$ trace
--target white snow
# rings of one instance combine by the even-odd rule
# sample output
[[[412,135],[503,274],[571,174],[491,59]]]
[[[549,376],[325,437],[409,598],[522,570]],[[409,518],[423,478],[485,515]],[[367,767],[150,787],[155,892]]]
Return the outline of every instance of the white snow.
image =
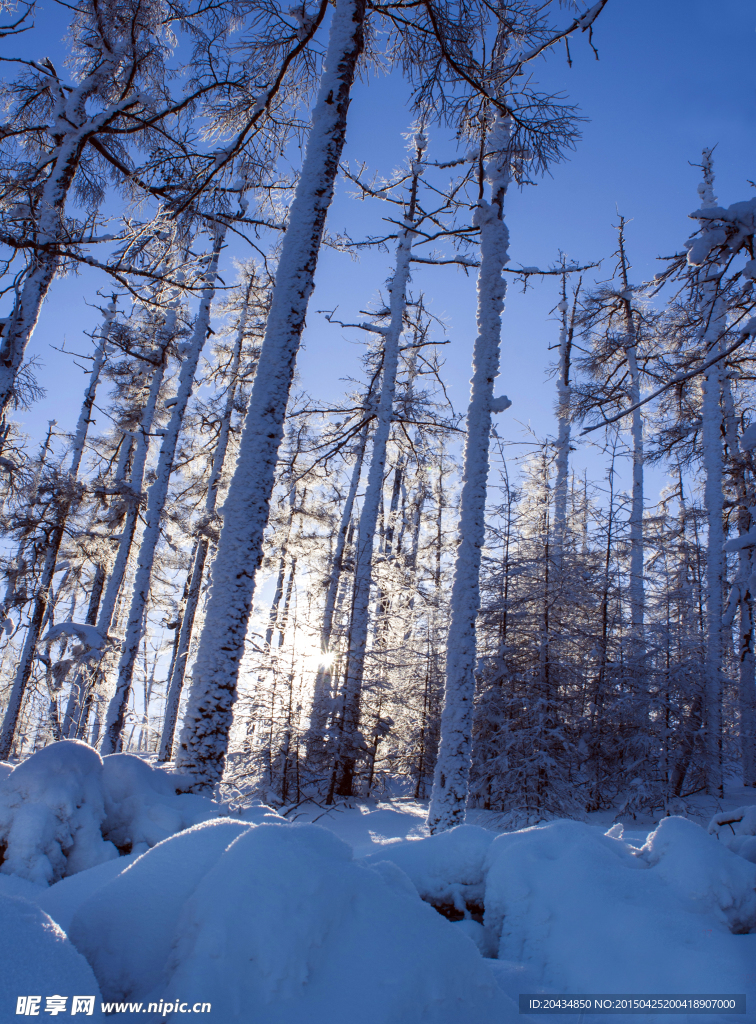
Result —
[[[65,875],[117,857],[118,852],[113,844],[104,840],[99,828],[105,816],[104,798],[101,785],[102,761],[97,752],[79,741],[68,740],[45,747],[17,766],[0,785],[0,841],[5,847],[4,859],[0,870],[43,885],[54,883]]]
[[[27,901],[10,897],[0,893],[0,919],[3,925],[0,929],[0,1017],[3,1021],[16,1020],[18,996],[38,995],[42,998],[36,1015],[45,1019],[51,1019],[46,1013],[46,996],[66,996],[66,1013],[54,1017],[69,1015],[74,995],[95,996],[95,1011],[87,1020],[105,1019],[100,1010],[100,993],[93,973],[83,956],[78,953],[59,926],[37,907]]]
[[[436,905],[451,905],[464,913],[467,903],[483,904],[484,867],[488,850],[496,834],[480,827],[465,824],[418,841],[410,840],[384,848],[365,859],[368,864],[386,858],[399,866],[411,880],[422,898]]]
[[[71,928],[72,940],[89,957],[106,998],[122,994],[147,1001],[175,991],[188,1002],[209,1001],[221,1021],[263,1020],[268,1024],[386,1024],[514,1022],[515,1012],[469,938],[420,900],[397,867],[375,870],[354,860],[350,847],[324,828],[315,825],[271,824],[248,826],[232,821],[207,823],[164,842],[142,857],[80,909]]]
[[[184,904],[203,877],[233,841],[251,826],[228,819],[219,819],[193,828],[160,844],[139,858],[115,879],[100,888],[76,911],[70,929],[70,935],[77,948],[86,956],[97,975],[105,1000],[140,998],[156,989],[164,979],[166,967]],[[156,998],[164,996],[164,990]]]
[[[223,814],[225,808],[207,798],[177,791],[182,784],[182,778],[154,768],[133,754],[113,754],[103,758],[103,786],[105,798],[106,817],[103,826],[103,834],[120,849],[132,852],[144,852],[167,837],[198,823]]]
[[[127,755],[100,756],[79,742],[62,741],[35,754],[0,782],[6,849],[0,879],[2,998],[30,993],[99,994],[90,967],[105,1000],[209,1002],[223,1024],[251,1020],[274,1024],[466,1024],[515,1022],[514,1000],[522,992],[744,993],[756,1000],[752,965],[756,944],[756,805],[717,813],[708,829],[681,817],[666,818],[647,836],[566,819],[504,834],[470,824],[428,836],[423,802],[404,800],[320,809],[314,804],[292,809],[293,823],[259,802],[226,818],[224,805],[179,792],[186,780]],[[111,838],[123,847],[157,843],[144,854],[117,858]],[[156,1023],[164,1018],[144,1012],[133,1020]],[[714,1024],[739,1018],[707,1017]]]

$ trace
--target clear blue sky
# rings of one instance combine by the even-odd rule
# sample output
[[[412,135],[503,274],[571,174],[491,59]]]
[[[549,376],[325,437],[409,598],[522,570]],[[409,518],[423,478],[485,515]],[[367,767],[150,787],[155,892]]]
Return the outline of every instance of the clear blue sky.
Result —
[[[575,152],[536,187],[512,193],[506,202],[513,262],[539,266],[553,262],[559,248],[580,262],[604,259],[609,273],[617,209],[632,221],[627,233],[636,283],[656,273],[656,257],[676,251],[692,229],[687,215],[696,208],[698,170],[688,164],[699,160],[702,147],[716,145],[717,192],[724,205],[752,195],[747,179],[756,180],[756,81],[756,6],[746,0],[610,0],[593,34],[601,58],[597,62],[583,39],[572,44],[573,66],[568,68],[562,49],[537,66],[535,73],[543,86],[566,93],[588,119]],[[559,327],[548,315],[556,300],[556,282],[547,280],[523,295],[510,287],[504,319],[501,377],[496,392],[506,392],[515,404],[498,420],[500,433],[512,441],[522,437],[521,423],[529,422],[541,436],[553,432],[553,386],[544,373]],[[375,253],[354,264],[347,256],[326,250],[322,255],[299,367],[302,387],[321,398],[335,398],[341,390],[340,377],[356,369],[359,350],[340,329],[328,325],[313,311],[338,305],[345,320],[368,302],[387,277],[391,257]],[[82,307],[105,282],[88,273],[54,283],[31,348],[45,362],[39,377],[49,393],[24,420],[28,430],[38,436],[52,417],[69,430],[78,410],[83,377],[51,344],[81,348],[81,328],[95,323],[96,315]],[[406,84],[397,74],[360,83],[354,89],[345,155],[387,173],[402,160],[402,134],[409,125]],[[436,314],[444,316],[449,326],[446,374],[456,407],[466,407],[475,307],[475,281],[452,268],[437,268],[417,275]],[[350,201],[342,184],[332,208],[328,227],[335,231],[347,226],[354,236],[378,221],[382,211]],[[51,54],[59,57],[65,12],[51,4],[36,20],[44,29],[35,35],[35,55],[42,56],[43,40]],[[430,133],[444,147],[444,131]]]

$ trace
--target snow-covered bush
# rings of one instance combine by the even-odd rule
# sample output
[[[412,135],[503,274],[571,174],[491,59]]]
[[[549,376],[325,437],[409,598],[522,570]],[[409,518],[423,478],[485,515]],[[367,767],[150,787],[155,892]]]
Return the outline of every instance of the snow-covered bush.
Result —
[[[63,740],[43,748],[17,766],[0,783],[0,849],[3,855],[1,872],[17,875],[41,885],[53,884],[64,877],[95,866],[123,854],[143,852],[174,833],[227,812],[223,806],[203,797],[180,792],[183,778],[153,767],[131,754],[113,754],[104,759],[88,745],[75,740]]]
[[[222,1021],[263,1020],[268,1024],[354,1024],[468,1024],[505,1024],[517,1014],[467,936],[422,902],[396,866],[371,867],[353,860],[351,848],[320,826],[283,823],[252,825],[226,820],[204,823],[154,847],[80,908],[71,926],[71,939],[91,962],[106,998],[160,999],[168,992],[180,992],[187,1002],[209,1002]],[[138,1019],[144,1024],[151,1019],[143,1013]]]
[[[51,884],[68,875],[119,856],[115,846],[103,838],[100,827],[106,815],[102,787],[102,760],[95,750],[80,741],[69,740],[47,746],[17,766],[0,784],[0,842],[3,848],[2,872],[15,874],[39,884]]]
[[[114,754],[104,757],[102,780],[106,814],[102,827],[103,835],[121,851],[141,853],[170,836],[200,822],[222,815],[225,809],[208,798],[192,794],[178,792],[184,780],[161,769],[153,767],[132,754]]]
[[[473,825],[461,825],[447,831],[421,839],[389,844],[382,851],[365,858],[366,863],[372,864],[381,860],[389,860],[398,866],[410,878],[421,897],[440,909],[464,914],[469,907],[482,908],[485,878],[484,867],[488,850],[495,837],[495,833]]]
[[[93,1014],[85,1016],[88,1021],[105,1019],[101,1013],[99,989],[92,971],[84,958],[76,950],[55,922],[32,903],[0,894],[0,964],[0,1018],[4,1021],[17,1020],[17,997],[32,994],[42,994],[35,1016],[46,1017],[46,996],[61,996],[66,998],[65,1017],[71,1012],[73,996],[94,996],[95,1004]]]
[[[714,815],[708,827],[709,833],[716,835],[728,849],[756,865],[756,805],[741,807]]]
[[[681,817],[664,818],[637,855],[651,866],[658,877],[688,905],[715,917],[732,932],[743,933],[756,930],[756,867],[735,856],[722,844],[715,841],[696,823]]]

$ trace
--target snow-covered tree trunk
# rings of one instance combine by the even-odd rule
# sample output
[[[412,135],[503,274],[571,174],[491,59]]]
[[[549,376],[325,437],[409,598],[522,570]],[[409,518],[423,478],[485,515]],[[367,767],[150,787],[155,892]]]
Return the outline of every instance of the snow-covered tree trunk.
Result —
[[[433,832],[443,831],[464,821],[470,773],[473,699],[475,694],[476,642],[476,621],[480,605],[479,577],[482,547],[485,540],[485,514],[489,460],[488,456],[492,410],[506,407],[504,400],[494,400],[493,388],[500,364],[501,318],[506,290],[502,272],[508,260],[508,231],[503,219],[503,203],[510,180],[509,152],[510,124],[507,118],[498,114],[488,141],[489,159],[485,168],[491,191],[490,202],[482,198],[476,210],[476,222],[480,229],[481,261],[478,282],[478,332],[473,351],[473,372],[463,467],[459,533],[452,590],[440,745],[427,824]]]
[[[83,455],[94,403],[101,373],[106,360],[108,340],[116,312],[116,298],[115,295],[104,311],[103,323],[100,329],[98,342],[93,358],[89,380],[74,434],[72,443],[71,464],[69,470],[69,475],[73,480],[77,479]]]
[[[331,641],[333,623],[347,540],[362,471],[367,442],[369,424],[367,421],[359,434],[349,488],[343,508],[329,575],[321,628],[321,649],[322,661],[316,673],[306,745],[308,760],[322,752],[331,699],[332,664]]]
[[[563,273],[561,299],[558,307],[561,315],[561,325],[559,343],[559,360],[557,372],[557,410],[558,424],[556,462],[556,476],[554,488],[554,562],[560,578],[562,572],[566,534],[570,441],[570,412],[571,394],[570,377],[572,337],[568,322],[568,307],[566,283],[567,275]]]
[[[118,540],[116,555],[105,586],[97,620],[97,632],[107,642],[116,616],[116,609],[130,559],[139,516],[139,510],[152,428],[167,366],[168,350],[176,329],[177,299],[168,305],[153,354],[154,367],[147,399],[142,410],[139,427],[134,440],[124,435],[123,446],[113,482],[115,488],[122,488],[127,502],[126,512]],[[87,708],[91,705],[96,677],[102,673],[102,668],[98,666],[93,678],[88,681],[84,703]],[[101,719],[97,716],[92,736],[92,746],[99,742]],[[127,486],[125,480],[129,457],[131,457],[131,467]],[[106,669],[103,690],[108,693],[109,683]],[[86,727],[86,711],[80,724],[80,728]]]
[[[108,707],[105,729],[100,749],[103,754],[115,753],[122,731],[147,607],[155,554],[160,537],[162,519],[185,410],[191,396],[200,356],[209,332],[211,306],[215,291],[219,259],[226,232],[225,226],[216,221],[214,229],[214,242],[211,259],[205,273],[205,284],[192,336],[183,355],[177,390],[161,446],[154,481],[149,488],[144,530],[137,565],[126,633],[122,649],[115,692]]]
[[[747,457],[740,444],[735,405],[729,379],[726,375],[723,381],[723,402],[725,433],[729,454],[729,472],[737,497],[737,515],[738,537],[728,542],[727,549],[736,548],[738,556],[738,567],[724,618],[725,625],[730,626],[737,610],[738,616],[738,641],[737,645],[741,762],[744,786],[756,787],[756,658],[754,628],[754,592],[756,581],[754,577],[754,550],[756,543],[754,536],[753,487],[749,486]],[[747,441],[743,439],[744,446],[748,450]]]
[[[641,409],[637,407],[640,401],[641,381],[637,357],[638,339],[635,314],[632,302],[632,289],[629,282],[628,273],[630,268],[625,249],[624,218],[621,218],[619,230],[619,267],[623,288],[621,295],[625,332],[625,348],[630,380],[628,396],[633,409],[631,429],[632,439],[632,489],[629,525],[630,545],[630,574],[629,591],[631,611],[632,655],[636,665],[644,652],[645,581],[644,576],[644,464],[643,425]]]
[[[98,615],[97,630],[106,639],[112,627],[119,593],[125,577],[139,515],[139,499],[141,495],[151,433],[157,405],[165,374],[167,355],[167,348],[175,330],[176,310],[172,308],[167,311],[165,322],[161,330],[161,343],[154,353],[156,362],[151,381],[148,396],[141,414],[139,429],[134,440],[124,437],[122,455],[114,480],[115,488],[124,483],[127,462],[132,446],[133,452],[128,484],[128,505],[123,525],[120,532],[116,556],[108,577]]]
[[[370,594],[373,572],[373,547],[379,512],[382,503],[384,475],[388,445],[393,421],[400,338],[403,330],[411,263],[411,256],[416,224],[417,191],[425,142],[424,136],[417,135],[417,155],[412,167],[411,189],[402,231],[397,245],[395,266],[390,285],[390,320],[383,336],[383,349],[381,387],[376,415],[368,477],[358,526],[350,634],[339,727],[339,743],[329,795],[331,800],[334,792],[344,796],[352,795],[356,755],[361,744],[359,733],[362,691],[369,622]]]
[[[331,24],[328,48],[302,169],[282,245],[266,329],[235,471],[223,511],[224,519],[212,572],[212,585],[176,762],[183,772],[193,775],[196,789],[211,789],[222,777],[239,669],[244,647],[257,571],[262,559],[264,538],[286,408],[325,223],[344,144],[350,93],[363,43],[365,0],[337,0]]]
[[[210,541],[207,533],[203,533],[198,539],[177,642],[176,655],[170,675],[158,759],[165,762],[171,759],[176,725],[196,613],[198,608],[204,572]],[[220,428],[213,456],[205,501],[203,530],[207,528],[215,514],[221,477],[227,454],[231,423],[237,391],[239,373],[253,280],[251,277],[240,316],[229,373],[230,382],[222,415]]]
[[[704,498],[707,522],[706,589],[705,718],[707,790],[711,795],[721,797],[723,793],[722,752],[722,681],[723,632],[722,627],[724,568],[722,403],[722,362],[717,360],[705,371],[703,384],[702,421],[703,464],[705,475]],[[707,266],[705,279],[699,288],[699,307],[703,324],[701,339],[703,356],[709,360],[721,351],[727,324],[725,303],[719,289],[719,278],[713,272],[718,268]],[[713,171],[710,151],[706,150],[703,156],[702,208],[715,207],[717,203],[713,190]]]

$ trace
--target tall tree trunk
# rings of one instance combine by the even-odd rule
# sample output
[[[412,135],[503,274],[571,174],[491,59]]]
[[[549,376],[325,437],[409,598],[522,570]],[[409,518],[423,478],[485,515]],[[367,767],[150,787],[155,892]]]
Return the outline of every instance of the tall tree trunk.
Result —
[[[493,400],[493,387],[500,365],[501,317],[506,289],[502,273],[508,259],[508,231],[503,219],[503,203],[510,180],[509,158],[510,120],[498,115],[489,140],[490,157],[485,170],[491,189],[491,202],[481,199],[475,214],[481,233],[481,261],[478,282],[478,333],[473,350],[473,374],[464,457],[459,532],[452,592],[446,666],[445,695],[441,726],[441,744],[436,764],[428,824],[432,832],[442,831],[464,822],[471,763],[472,709],[475,691],[476,641],[476,621],[480,605],[479,573],[485,533],[485,514],[489,460],[488,456]]]
[[[632,493],[630,519],[630,599],[632,646],[632,661],[637,672],[644,652],[645,583],[644,576],[644,476],[643,426],[641,409],[636,407],[632,414]],[[630,378],[629,398],[631,406],[637,406],[640,401],[641,383],[637,355],[638,338],[628,274],[630,268],[625,249],[624,229],[625,221],[621,216],[619,228],[619,268],[623,286],[622,301],[625,330],[625,348]]]
[[[568,483],[569,475],[571,387],[570,383],[571,353],[574,329],[574,306],[571,324],[568,318],[568,307],[566,281],[567,276],[565,272],[562,276],[562,287],[559,308],[561,315],[561,324],[559,344],[559,362],[557,374],[557,405],[558,427],[556,463],[556,476],[554,488],[554,564],[557,570],[558,586],[561,582],[566,534]]]
[[[345,139],[350,92],[363,43],[366,0],[336,0],[324,68],[303,165],[282,245],[264,339],[236,467],[224,509],[224,521],[213,566],[212,585],[176,762],[182,772],[193,775],[196,790],[211,790],[222,776],[237,687],[239,667],[244,650],[256,574],[262,560],[264,538],[286,408],[324,228]]]
[[[734,544],[738,551],[738,570],[730,596],[725,621],[729,626],[737,608],[738,616],[738,642],[740,733],[741,761],[744,786],[756,787],[756,654],[754,648],[754,557],[754,545],[751,531],[754,524],[752,512],[754,501],[753,487],[749,487],[747,478],[748,468],[747,460],[739,444],[735,407],[729,378],[725,377],[723,384],[723,398],[725,434],[729,451],[729,472],[737,497],[737,515],[738,537]]]
[[[723,797],[722,750],[722,628],[724,568],[722,410],[722,363],[716,361],[705,372],[703,388],[702,433],[705,484],[704,495],[707,520],[706,593],[705,717],[707,761],[707,789],[711,796]],[[702,334],[702,353],[708,360],[720,351],[726,326],[726,309],[712,268],[707,268],[707,278],[700,287],[700,309],[704,323]],[[704,151],[704,172],[703,207],[717,206],[713,191],[713,174],[710,151]]]

